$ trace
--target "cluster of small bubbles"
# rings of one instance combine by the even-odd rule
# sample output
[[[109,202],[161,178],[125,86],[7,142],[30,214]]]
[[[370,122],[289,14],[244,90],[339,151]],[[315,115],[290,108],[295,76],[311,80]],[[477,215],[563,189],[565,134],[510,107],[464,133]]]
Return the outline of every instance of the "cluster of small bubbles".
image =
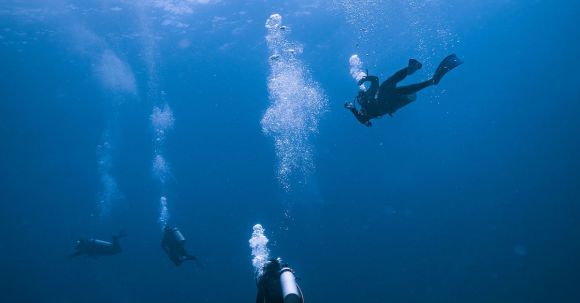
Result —
[[[328,101],[319,85],[311,79],[310,72],[297,57],[303,50],[301,45],[288,41],[285,36],[287,32],[282,24],[282,17],[278,14],[273,14],[266,22],[266,27],[268,31],[266,38],[270,53],[270,74],[268,78],[268,88],[271,105],[266,111],[261,122],[263,132],[273,138],[278,159],[278,178],[285,189],[289,190],[293,176],[304,177],[313,170],[312,148],[309,142],[310,137],[318,131],[319,116],[326,110]]]
[[[164,229],[167,225],[169,218],[169,212],[167,204],[167,199],[165,196],[161,196],[160,199],[160,211],[159,222],[161,226],[162,229]]]
[[[163,155],[159,153],[158,153],[154,155],[153,164],[153,172],[154,174],[162,184],[165,184],[168,174],[169,176],[170,170],[169,166],[167,163]]]
[[[347,23],[358,29],[358,41],[357,46],[361,43],[365,43],[369,41],[377,31],[377,24],[383,24],[384,20],[383,11],[384,1],[378,0],[335,0],[334,6],[341,7],[345,14]]]
[[[151,122],[156,134],[156,139],[162,140],[165,134],[165,131],[169,129],[173,126],[174,122],[173,112],[167,103],[160,107],[155,105],[152,113],[150,117]]]
[[[456,35],[449,29],[449,25],[445,21],[446,19],[439,16],[443,11],[440,7],[444,4],[437,1],[420,1],[416,0],[409,2],[406,8],[410,19],[411,28],[412,32],[416,34],[417,45],[415,49],[427,69],[433,70],[435,66],[433,61],[439,52],[448,52],[454,47],[457,40]]]
[[[117,183],[115,179],[110,172],[112,164],[112,147],[108,140],[105,137],[105,141],[97,147],[98,165],[98,170],[100,177],[101,189],[98,206],[100,217],[106,217],[109,215],[111,206],[113,200],[119,197],[119,193]]]
[[[259,224],[253,225],[253,230],[252,235],[249,241],[249,246],[250,246],[253,259],[252,260],[252,264],[254,267],[257,276],[262,275],[264,265],[268,261],[269,257],[269,250],[267,246],[269,241],[265,234],[265,229]]]
[[[110,173],[105,173],[100,176],[100,178],[102,189],[99,202],[99,212],[101,217],[107,217],[110,213],[110,209],[112,200],[116,198],[118,191],[117,183],[115,179]]]

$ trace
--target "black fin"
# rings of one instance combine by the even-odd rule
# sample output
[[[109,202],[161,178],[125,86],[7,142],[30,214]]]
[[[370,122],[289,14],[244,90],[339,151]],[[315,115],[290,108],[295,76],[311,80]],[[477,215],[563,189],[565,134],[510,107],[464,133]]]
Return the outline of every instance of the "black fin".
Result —
[[[443,59],[442,61],[435,72],[434,76],[433,76],[432,80],[434,84],[438,84],[444,75],[456,67],[464,63],[461,59],[460,59],[454,54],[452,54]]]

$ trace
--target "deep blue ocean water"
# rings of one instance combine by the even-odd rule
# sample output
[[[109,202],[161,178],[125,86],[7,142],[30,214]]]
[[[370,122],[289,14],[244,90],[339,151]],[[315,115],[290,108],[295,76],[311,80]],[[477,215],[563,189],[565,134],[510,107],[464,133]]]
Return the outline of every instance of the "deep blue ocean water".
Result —
[[[4,0],[0,7],[0,302],[253,302],[256,291],[249,241],[254,223],[264,225],[271,257],[280,256],[295,269],[308,302],[580,302],[580,118],[580,62],[580,4],[569,1],[466,0],[438,1],[347,0],[343,1],[228,1],[224,0],[78,1]],[[415,57],[424,63],[423,69],[404,82],[410,83],[428,78],[442,58],[454,52],[466,62],[448,74],[439,85],[420,92],[417,101],[366,129],[343,106],[359,90],[349,71],[349,56],[358,54],[366,69],[384,79]],[[290,56],[290,68],[298,65],[304,74],[289,76],[285,64],[276,72],[264,24],[273,13],[279,13],[288,29],[282,33],[297,53]],[[187,248],[199,258],[204,267],[188,263],[176,268],[159,248],[162,220],[179,227],[188,239]],[[67,259],[75,240],[84,236],[108,239],[122,229],[127,233],[121,254],[112,257]],[[274,108],[276,124],[261,120],[276,100],[287,107]],[[295,97],[294,89],[312,88],[321,98]],[[293,139],[275,148],[276,135],[263,129],[276,128],[280,137]],[[267,85],[272,78],[283,84],[281,97]],[[281,169],[284,158],[294,163],[287,179]],[[166,197],[168,217],[161,214],[160,197]]]

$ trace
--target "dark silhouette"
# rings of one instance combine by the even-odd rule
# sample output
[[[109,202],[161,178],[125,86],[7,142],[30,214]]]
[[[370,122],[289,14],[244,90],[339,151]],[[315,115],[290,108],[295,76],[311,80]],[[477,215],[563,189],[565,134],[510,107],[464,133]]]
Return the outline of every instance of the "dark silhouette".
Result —
[[[113,237],[111,242],[95,239],[80,239],[75,242],[74,247],[76,251],[68,256],[69,258],[78,257],[76,256],[86,255],[93,258],[97,258],[101,256],[107,256],[119,254],[122,250],[118,240],[126,235],[122,232],[117,235]]]
[[[282,265],[280,259],[271,259],[264,265],[262,274],[257,277],[257,292],[256,303],[304,303],[304,301],[302,293],[294,278],[293,271],[286,265]]]
[[[422,64],[418,61],[414,59],[409,60],[408,66],[398,71],[379,86],[379,79],[375,76],[366,76],[358,82],[359,86],[366,82],[370,82],[370,86],[368,90],[359,92],[356,99],[362,109],[357,110],[353,103],[346,103],[345,107],[351,111],[359,122],[369,127],[372,126],[371,119],[380,117],[386,114],[390,116],[401,108],[416,100],[416,93],[421,90],[432,85],[437,85],[446,73],[463,63],[454,53],[442,60],[435,73],[431,79],[418,83],[405,86],[396,87],[398,83],[421,68]]]
[[[177,227],[165,227],[163,237],[161,243],[161,247],[167,254],[173,263],[177,266],[181,265],[184,261],[189,260],[197,260],[195,256],[188,254],[185,248],[185,244],[186,240]]]

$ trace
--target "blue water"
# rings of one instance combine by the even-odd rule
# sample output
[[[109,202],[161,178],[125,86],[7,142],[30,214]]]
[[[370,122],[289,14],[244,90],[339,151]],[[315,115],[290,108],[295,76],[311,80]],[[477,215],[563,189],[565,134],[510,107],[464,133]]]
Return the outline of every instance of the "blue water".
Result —
[[[249,241],[254,223],[263,224],[271,256],[280,256],[296,270],[307,302],[580,302],[580,252],[580,72],[579,4],[569,1],[464,0],[452,1],[202,1],[171,0],[135,1],[74,1],[6,0],[0,3],[0,293],[0,302],[252,302],[256,292]],[[358,54],[369,71],[383,79],[415,57],[424,63],[423,69],[404,82],[410,83],[428,78],[442,58],[456,52],[466,63],[449,73],[438,86],[419,92],[417,101],[366,129],[342,105],[353,98],[358,89],[349,72],[349,56]],[[298,52],[283,55],[304,72],[297,79],[305,83],[282,82],[289,92],[313,89],[320,98],[279,98],[284,105],[300,104],[290,116],[282,109],[276,112],[280,124],[269,124],[262,119],[276,99],[268,80],[284,81],[288,68],[274,70],[264,24],[272,13],[279,13],[285,26],[284,37]],[[121,254],[112,257],[66,259],[74,240],[83,237],[109,238],[122,229],[127,233]],[[188,239],[187,248],[201,260],[203,268],[189,262],[176,268],[159,248],[163,223],[179,226]],[[288,174],[281,170],[284,155],[294,162]],[[276,136],[293,139],[277,151]],[[167,213],[161,213],[161,197],[166,199]]]

